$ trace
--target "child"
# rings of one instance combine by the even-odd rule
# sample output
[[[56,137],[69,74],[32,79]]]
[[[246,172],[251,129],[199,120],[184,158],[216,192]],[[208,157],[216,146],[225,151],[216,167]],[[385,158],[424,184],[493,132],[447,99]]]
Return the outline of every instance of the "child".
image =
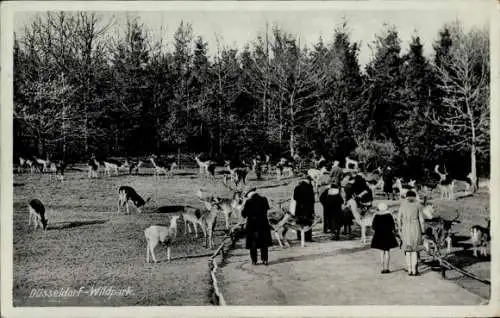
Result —
[[[380,203],[378,206],[378,210],[373,219],[372,224],[372,229],[374,230],[374,234],[372,239],[371,246],[373,248],[381,250],[382,274],[390,273],[389,265],[390,259],[390,249],[398,246],[395,234],[395,222],[386,204]]]

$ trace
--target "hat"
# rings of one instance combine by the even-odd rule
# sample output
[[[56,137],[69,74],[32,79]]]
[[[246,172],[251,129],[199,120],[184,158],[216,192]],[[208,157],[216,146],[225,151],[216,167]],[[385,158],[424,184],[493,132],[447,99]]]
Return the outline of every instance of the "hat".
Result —
[[[249,197],[251,193],[256,192],[257,189],[256,188],[252,188],[245,193],[245,197]]]
[[[381,202],[377,205],[378,211],[383,212],[387,211],[388,207],[385,203]]]
[[[407,191],[406,196],[406,198],[407,198],[411,197],[416,198],[416,193],[414,191],[411,190]]]

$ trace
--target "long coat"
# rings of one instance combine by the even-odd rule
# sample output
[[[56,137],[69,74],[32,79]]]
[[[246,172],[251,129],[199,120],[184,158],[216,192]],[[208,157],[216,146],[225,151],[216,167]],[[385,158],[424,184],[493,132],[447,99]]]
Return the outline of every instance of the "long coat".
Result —
[[[413,198],[408,198],[403,200],[399,209],[398,218],[398,225],[401,233],[401,237],[403,245],[403,250],[406,252],[417,252],[423,249],[423,244],[422,233],[424,230],[424,221],[422,213],[422,209],[420,203]]]
[[[327,188],[320,196],[319,200],[323,206],[324,213],[323,218],[326,225],[326,228],[330,228],[332,231],[340,228],[343,224],[343,213],[342,206],[344,202],[342,197],[339,192],[338,194],[329,194],[331,189]]]
[[[272,240],[269,222],[267,213],[270,207],[267,199],[255,193],[246,202],[242,211],[242,216],[247,219],[246,226],[246,248],[249,249],[253,247],[260,248],[272,245]]]
[[[383,174],[384,187],[383,188],[384,193],[392,193],[393,191],[394,176],[391,170],[390,169],[386,169]]]
[[[293,198],[296,202],[295,216],[298,224],[303,225],[310,225],[313,223],[314,215],[314,211],[315,195],[313,186],[309,183],[305,181],[301,181],[295,188],[294,191]]]

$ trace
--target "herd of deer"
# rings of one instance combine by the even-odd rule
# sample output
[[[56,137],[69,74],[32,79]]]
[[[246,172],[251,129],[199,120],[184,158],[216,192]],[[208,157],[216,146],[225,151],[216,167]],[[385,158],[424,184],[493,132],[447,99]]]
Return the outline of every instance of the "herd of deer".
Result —
[[[170,260],[170,247],[177,234],[177,219],[182,218],[184,222],[185,234],[192,233],[192,227],[197,238],[199,226],[204,234],[207,249],[213,247],[213,233],[218,213],[223,213],[226,231],[230,233],[237,227],[230,227],[230,219],[233,214],[240,215],[240,222],[237,226],[242,226],[241,210],[245,201],[242,192],[229,186],[229,180],[237,187],[241,184],[245,185],[248,173],[253,170],[259,180],[263,173],[273,173],[269,155],[263,161],[255,157],[251,168],[245,163],[237,163],[225,160],[223,182],[233,193],[231,197],[221,198],[200,190],[196,194],[204,208],[189,206],[179,206],[176,214],[171,217],[169,226],[152,225],[145,230],[147,245],[147,262],[151,253],[152,260],[156,262],[154,250],[159,243],[166,245],[168,250],[168,259]],[[451,246],[451,225],[460,222],[457,217],[451,221],[440,217],[434,217],[434,206],[426,203],[426,194],[423,201],[423,215],[432,230],[424,235],[425,246],[430,253],[433,248],[445,242],[448,252]],[[131,173],[137,170],[144,162],[108,160],[97,160],[93,154],[88,163],[88,178],[96,178],[101,170],[104,176],[118,175],[119,170],[127,170]],[[297,226],[293,213],[279,205],[279,209],[282,213],[278,219],[274,219],[270,222],[280,246],[283,247],[282,238],[288,246],[285,236],[288,229],[298,230],[302,235],[312,227]],[[363,174],[359,173],[359,163],[347,157],[343,171],[346,175],[343,181],[350,182],[352,175],[360,175],[374,194],[376,190],[383,188],[382,170],[378,167],[374,172]],[[361,242],[366,242],[366,229],[371,226],[374,214],[370,206],[360,206],[355,196],[347,200],[345,208],[351,210],[355,223],[361,227]],[[133,204],[140,214],[142,208],[150,199],[145,200],[130,186],[121,186],[118,190],[118,213],[122,207],[126,207],[126,214],[130,213],[128,204]],[[27,166],[32,174],[35,169],[41,172],[52,172],[64,176],[65,163],[39,159],[27,160],[20,158],[20,169]],[[489,221],[487,228],[477,225],[473,226],[470,231],[475,256],[488,254],[486,246],[490,243]],[[455,181],[446,173],[441,173],[437,164],[434,170],[439,177],[439,181],[434,186],[426,184],[422,185],[426,193],[431,192],[435,187],[439,187],[442,198],[453,199]],[[155,177],[171,174],[177,165],[173,157],[169,157],[165,160],[159,160],[157,156],[151,155],[149,160],[153,167]],[[307,170],[317,193],[321,185],[321,178],[328,173],[328,164],[325,157],[314,161],[315,167]],[[44,230],[47,226],[43,204],[38,200],[32,200],[28,205],[30,216],[30,225],[33,220],[36,228],[39,224]],[[284,176],[293,176],[295,168],[293,160],[281,159],[274,165],[278,181]],[[201,160],[199,156],[194,156],[201,176],[215,179],[216,162],[209,160]],[[412,180],[404,184],[401,178],[396,178],[393,189],[399,192],[400,198],[404,198],[407,191],[413,190],[417,193],[416,181]],[[475,182],[469,180],[467,190],[474,186]],[[316,218],[314,225],[321,220]],[[301,246],[305,246],[302,238]]]

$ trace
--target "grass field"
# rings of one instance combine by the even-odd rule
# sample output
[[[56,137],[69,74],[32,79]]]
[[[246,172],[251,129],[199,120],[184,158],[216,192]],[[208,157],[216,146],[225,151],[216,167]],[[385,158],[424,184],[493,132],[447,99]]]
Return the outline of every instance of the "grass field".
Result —
[[[202,206],[195,195],[196,190],[202,187],[218,195],[229,196],[229,190],[223,187],[219,175],[217,183],[212,183],[200,178],[195,169],[190,169],[156,182],[152,175],[127,175],[89,180],[85,172],[69,171],[64,182],[49,181],[48,175],[33,175],[23,174],[14,176],[13,235],[14,253],[13,257],[14,273],[13,306],[68,306],[199,305],[209,305],[210,278],[208,273],[207,256],[211,251],[205,248],[202,235],[196,240],[193,235],[184,235],[183,222],[179,221],[179,236],[172,249],[173,260],[170,264],[166,262],[166,249],[157,246],[158,264],[145,264],[146,251],[143,230],[151,224],[168,224],[168,215],[157,211],[157,207],[184,204]],[[455,229],[459,235],[467,236],[469,227],[474,224],[485,224],[484,218],[489,214],[489,194],[481,192],[474,197],[461,199],[452,202],[435,201],[438,212],[445,217],[453,217],[456,209],[460,209],[462,222]],[[78,290],[83,286],[86,290],[102,287],[112,287],[116,290],[128,288],[131,293],[125,296],[29,297],[34,289],[56,290],[68,288]],[[140,215],[133,209],[131,215],[117,214],[117,190],[120,185],[132,185],[144,198],[153,197]],[[296,183],[295,179],[282,180],[279,187],[274,180],[256,181],[251,173],[248,186],[258,186],[260,192],[272,200],[271,204],[289,197]],[[28,220],[27,201],[37,197],[46,205],[49,224],[48,231],[35,231],[27,226]],[[477,274],[489,278],[489,262],[469,261],[461,265],[474,267]],[[216,230],[215,245],[221,244],[223,218],[219,216]],[[205,257],[185,257],[203,254]],[[465,256],[468,260],[470,252],[466,250]]]

